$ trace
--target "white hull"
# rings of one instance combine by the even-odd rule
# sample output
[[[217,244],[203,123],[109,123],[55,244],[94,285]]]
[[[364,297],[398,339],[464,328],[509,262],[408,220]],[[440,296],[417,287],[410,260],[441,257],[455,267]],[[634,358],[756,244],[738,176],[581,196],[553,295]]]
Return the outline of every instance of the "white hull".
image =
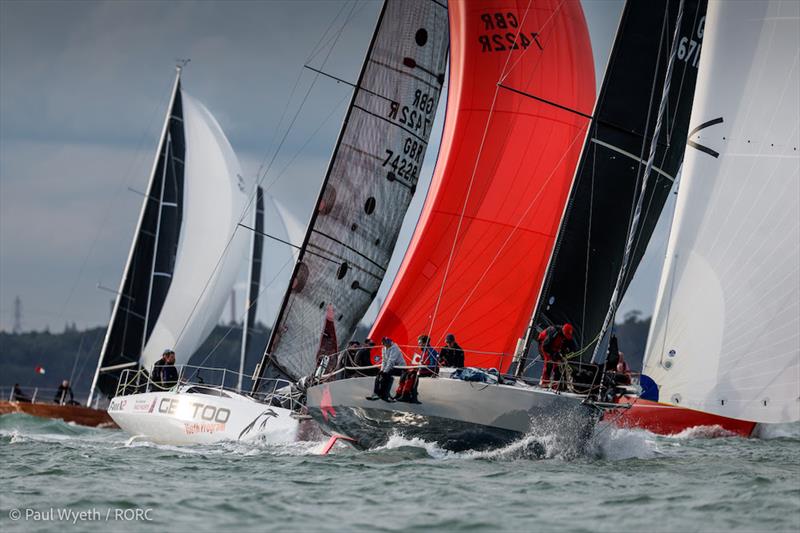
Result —
[[[180,387],[177,391],[154,392],[133,394],[113,398],[107,411],[117,425],[130,435],[160,444],[186,445],[191,444],[208,444],[223,441],[252,440],[257,439],[272,443],[294,442],[297,437],[299,422],[290,410],[280,407],[270,406],[233,392],[194,385]]]

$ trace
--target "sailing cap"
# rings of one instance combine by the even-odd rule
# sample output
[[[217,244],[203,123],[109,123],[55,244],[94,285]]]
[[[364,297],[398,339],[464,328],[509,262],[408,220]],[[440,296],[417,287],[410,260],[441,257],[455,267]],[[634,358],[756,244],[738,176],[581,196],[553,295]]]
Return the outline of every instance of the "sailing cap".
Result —
[[[391,338],[387,337],[383,337],[381,341],[382,344],[386,345],[390,345],[392,342]]]
[[[573,328],[571,324],[567,323],[562,326],[562,331],[566,338],[570,340],[572,340],[573,336]]]
[[[162,356],[163,355],[173,354],[175,352],[171,349],[167,348],[162,352]]]
[[[447,334],[445,338],[446,342],[455,342],[455,338],[454,334],[450,333],[448,334]]]

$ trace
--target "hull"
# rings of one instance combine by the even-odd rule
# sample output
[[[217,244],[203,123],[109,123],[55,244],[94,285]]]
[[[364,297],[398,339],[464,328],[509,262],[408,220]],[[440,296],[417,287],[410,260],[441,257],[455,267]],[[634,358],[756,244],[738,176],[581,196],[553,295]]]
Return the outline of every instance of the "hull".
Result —
[[[751,435],[757,423],[722,416],[668,404],[633,398],[621,398],[620,403],[632,402],[632,408],[625,410],[614,410],[606,413],[605,419],[620,427],[631,429],[644,429],[660,435],[672,435],[696,427],[718,426],[727,431],[737,435],[746,437]]]
[[[114,428],[118,427],[106,411],[80,406],[20,402],[14,401],[0,401],[0,414],[23,413],[33,416],[62,420],[85,426],[107,428]]]
[[[200,388],[196,387],[185,387],[177,392],[168,391],[134,394],[115,397],[109,405],[108,412],[119,427],[134,437],[161,444],[208,444],[223,441],[249,440],[258,439],[273,443],[295,442],[297,436],[299,421],[290,410],[281,407],[271,406],[232,392],[206,388],[211,394],[185,391]]]
[[[583,447],[601,414],[593,406],[584,404],[582,397],[528,387],[479,383],[445,378],[422,378],[419,382],[419,404],[365,399],[372,394],[374,378],[364,377],[340,380],[311,387],[307,392],[307,406],[310,414],[327,432],[342,434],[355,440],[356,447],[367,448],[383,445],[394,435],[422,439],[453,451],[489,449],[504,446],[529,435],[555,435],[569,446]]]

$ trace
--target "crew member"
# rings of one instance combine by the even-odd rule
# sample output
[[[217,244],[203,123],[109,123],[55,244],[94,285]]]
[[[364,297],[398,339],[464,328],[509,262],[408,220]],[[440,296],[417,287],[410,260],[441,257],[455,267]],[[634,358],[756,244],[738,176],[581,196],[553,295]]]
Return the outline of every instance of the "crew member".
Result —
[[[420,335],[418,338],[418,345],[422,353],[420,361],[421,368],[419,370],[419,377],[425,377],[439,374],[439,355],[436,351],[430,344],[430,338],[426,335]]]
[[[623,385],[630,385],[632,381],[630,368],[624,358],[624,352],[620,351],[619,354],[619,359],[616,367],[617,377],[617,383]]]
[[[362,370],[357,371],[357,375],[364,376],[371,376],[375,375],[379,372],[379,368],[368,368],[376,365],[377,363],[372,360],[372,351],[375,347],[375,343],[367,337],[362,344],[356,355],[356,366],[361,367]],[[376,359],[379,357],[376,353]]]
[[[400,375],[400,369],[396,367],[405,365],[405,360],[399,347],[389,337],[383,337],[382,342],[382,361],[380,371],[376,377],[374,385],[373,395],[365,399],[372,400],[382,399],[389,402],[394,401],[390,396],[391,387],[393,382],[393,375]]]
[[[573,352],[576,348],[573,339],[573,329],[572,325],[567,323],[561,326],[554,325],[547,328],[538,335],[539,350],[544,362],[542,376],[540,382],[541,387],[551,387],[551,376],[553,380],[553,387],[557,389],[561,378],[560,364],[564,359],[564,355]]]
[[[30,403],[31,399],[22,391],[18,383],[16,383],[13,388],[11,401],[15,401],[25,403]]]
[[[170,349],[166,349],[162,354],[161,359],[154,364],[151,377],[154,384],[159,388],[163,390],[171,389],[178,381],[178,372],[175,366],[175,355],[174,351]]]
[[[454,335],[451,333],[446,336],[445,340],[446,346],[441,350],[439,359],[441,366],[456,368],[464,368],[464,354],[463,350],[457,343]]]
[[[74,396],[70,384],[68,380],[63,380],[61,384],[58,388],[54,397],[54,402],[61,405],[77,405],[77,402],[74,401]],[[69,395],[69,401],[65,400],[67,395]]]

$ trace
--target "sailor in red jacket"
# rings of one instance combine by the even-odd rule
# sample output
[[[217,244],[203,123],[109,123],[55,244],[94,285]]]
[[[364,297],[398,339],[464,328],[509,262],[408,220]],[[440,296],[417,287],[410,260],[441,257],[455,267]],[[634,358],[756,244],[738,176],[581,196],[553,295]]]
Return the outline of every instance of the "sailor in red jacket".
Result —
[[[551,384],[551,373],[556,389],[561,377],[561,373],[559,367],[559,363],[564,360],[563,355],[573,352],[576,348],[573,339],[573,327],[568,323],[561,326],[550,326],[541,332],[538,337],[539,351],[543,359],[544,363],[540,386],[548,388]]]

